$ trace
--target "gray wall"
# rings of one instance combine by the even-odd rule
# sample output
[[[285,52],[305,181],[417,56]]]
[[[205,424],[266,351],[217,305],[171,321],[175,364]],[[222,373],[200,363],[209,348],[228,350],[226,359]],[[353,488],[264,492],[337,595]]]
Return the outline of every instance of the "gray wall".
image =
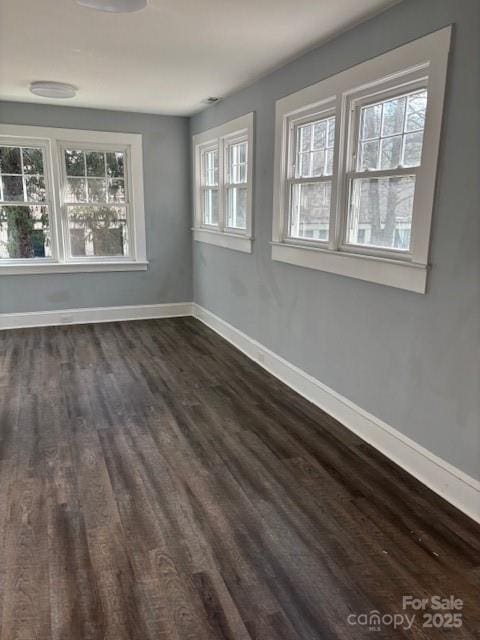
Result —
[[[142,114],[17,103],[1,102],[0,107],[0,123],[139,133],[143,135],[144,188],[145,199],[148,271],[126,272],[0,276],[0,313],[47,310],[87,307],[190,301],[192,296],[190,181],[190,169],[188,119],[184,118]]]
[[[332,41],[194,117],[190,126],[194,134],[253,110],[256,114],[255,187],[255,233],[254,254],[250,255],[194,242],[194,299],[199,303],[438,455],[475,477],[480,477],[479,376],[479,254],[479,154],[480,2],[476,0],[405,0],[388,11]],[[269,242],[271,238],[274,120],[275,100],[351,66],[451,23],[455,23],[454,49],[450,67],[443,141],[439,163],[437,195],[433,219],[431,265],[427,296],[271,261]]]

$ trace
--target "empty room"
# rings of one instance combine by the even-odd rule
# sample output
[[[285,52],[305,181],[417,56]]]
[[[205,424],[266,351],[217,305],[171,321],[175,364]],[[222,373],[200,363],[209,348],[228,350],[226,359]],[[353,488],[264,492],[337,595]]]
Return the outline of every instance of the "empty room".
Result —
[[[241,640],[480,639],[480,0],[0,0],[0,640]]]

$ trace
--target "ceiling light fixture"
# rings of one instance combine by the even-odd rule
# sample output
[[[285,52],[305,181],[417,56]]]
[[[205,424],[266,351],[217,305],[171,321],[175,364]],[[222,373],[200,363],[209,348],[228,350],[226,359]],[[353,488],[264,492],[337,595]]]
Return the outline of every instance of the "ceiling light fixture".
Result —
[[[147,0],[75,0],[80,6],[105,12],[118,13],[127,13],[139,11],[143,9],[147,6]]]
[[[31,83],[30,88],[31,93],[38,96],[56,99],[66,99],[74,97],[76,94],[77,89],[73,85],[65,83],[49,81],[36,81]]]

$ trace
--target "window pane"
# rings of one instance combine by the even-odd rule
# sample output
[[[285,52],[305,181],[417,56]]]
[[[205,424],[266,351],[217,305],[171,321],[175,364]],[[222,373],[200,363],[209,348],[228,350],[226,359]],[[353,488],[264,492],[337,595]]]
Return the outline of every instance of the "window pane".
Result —
[[[315,151],[310,154],[312,165],[312,176],[320,176],[325,175],[325,170],[326,156],[325,151]]]
[[[25,177],[26,191],[26,196],[28,201],[32,201],[41,202],[45,201],[46,197],[46,193],[45,182],[43,176],[31,175]]]
[[[107,152],[106,155],[107,171],[107,175],[111,177],[124,177],[124,154],[120,152]]]
[[[68,217],[71,255],[75,257],[86,256],[123,256],[128,255],[127,222],[126,211],[125,207],[109,206],[100,206],[91,205],[87,206],[68,207]]]
[[[427,98],[427,90],[423,90],[386,100],[378,104],[361,107],[361,121],[357,165],[357,171],[396,169],[403,166],[408,167],[419,166],[421,159],[421,155]]]
[[[21,159],[20,148],[16,147],[0,147],[0,171],[3,173],[18,174],[22,174],[21,165]]]
[[[202,153],[202,181],[205,186],[218,186],[218,154],[217,149],[208,151]]]
[[[414,176],[383,178],[365,178],[353,180],[352,200],[349,212],[347,242],[353,244],[390,249],[409,250],[415,180]],[[408,239],[408,246],[404,245]]]
[[[247,141],[237,143],[227,146],[227,164],[228,162],[227,173],[229,182],[234,183],[247,183]]]
[[[242,229],[246,229],[247,192],[247,188],[244,187],[240,188],[235,187],[227,190],[227,226],[233,228]]]
[[[89,202],[105,202],[107,198],[106,197],[106,180],[99,178],[88,178],[87,183],[88,194],[88,198]]]
[[[362,120],[361,131],[362,129],[361,139],[365,140],[379,137],[380,133],[382,114],[382,104],[362,108]]]
[[[289,237],[310,238],[321,240],[328,240],[328,233],[330,216],[331,182],[316,182],[314,183],[305,183],[292,185],[291,207],[289,225]]]
[[[87,201],[86,186],[86,178],[67,178],[67,186],[65,196],[65,201],[68,203],[74,203],[76,202],[83,203]]]
[[[374,141],[363,142],[361,146],[360,163],[359,171],[372,170],[377,169],[378,164],[379,152],[379,140],[372,140]]]
[[[409,96],[407,102],[406,131],[414,131],[423,130],[425,125],[425,117],[427,101],[427,91],[422,91],[420,92]]]
[[[423,130],[418,132],[405,135],[405,143],[403,165],[408,167],[419,166],[421,162],[421,157],[423,141]]]
[[[89,176],[104,177],[106,169],[105,168],[105,154],[102,152],[86,152],[86,161],[87,175]]]
[[[2,175],[3,199],[5,201],[24,201],[23,182],[22,176],[14,176]]]
[[[381,149],[381,158],[380,169],[391,169],[399,166],[401,157],[402,137],[401,135],[399,136],[395,136],[383,139]]]
[[[7,206],[0,207],[0,259],[18,259],[50,257],[50,235],[48,213],[47,207],[37,206]]]
[[[295,166],[295,177],[299,178],[304,177],[318,177],[331,175],[333,170],[333,155],[335,124],[335,117],[329,117],[306,124],[297,126],[296,135],[297,144]]]
[[[79,150],[65,150],[65,156],[66,170],[67,176],[86,176],[85,159],[85,155],[83,151]]]
[[[108,202],[125,202],[125,187],[123,179],[108,179]]]
[[[23,168],[25,174],[43,174],[43,157],[42,150],[38,148],[22,148],[23,160]]]
[[[323,149],[327,146],[326,142],[327,130],[327,121],[323,120],[318,122],[313,125],[313,149]]]
[[[383,113],[382,136],[389,136],[403,132],[406,98],[402,97],[386,101],[383,104]]]
[[[218,191],[215,189],[205,189],[204,193],[203,214],[203,220],[205,224],[218,225]]]
[[[298,144],[299,148],[299,152],[309,152],[311,148],[312,126],[314,126],[310,124],[299,127],[298,132],[298,138],[299,142]]]
[[[331,149],[327,149],[326,154],[325,175],[332,175],[333,171],[333,159],[334,151],[332,147]]]

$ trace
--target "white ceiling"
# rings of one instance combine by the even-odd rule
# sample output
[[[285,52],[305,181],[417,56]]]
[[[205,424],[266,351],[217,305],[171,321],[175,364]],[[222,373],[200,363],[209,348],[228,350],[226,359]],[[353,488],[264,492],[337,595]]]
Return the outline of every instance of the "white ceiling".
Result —
[[[52,103],[53,101],[29,94],[30,81],[51,80],[72,83],[78,87],[78,95],[73,99],[54,102],[60,104],[145,112],[188,115],[203,108],[208,96],[224,96],[250,83],[317,44],[393,4],[395,0],[150,0],[146,11],[130,14],[107,14],[80,7],[72,0],[0,0],[0,99]]]

